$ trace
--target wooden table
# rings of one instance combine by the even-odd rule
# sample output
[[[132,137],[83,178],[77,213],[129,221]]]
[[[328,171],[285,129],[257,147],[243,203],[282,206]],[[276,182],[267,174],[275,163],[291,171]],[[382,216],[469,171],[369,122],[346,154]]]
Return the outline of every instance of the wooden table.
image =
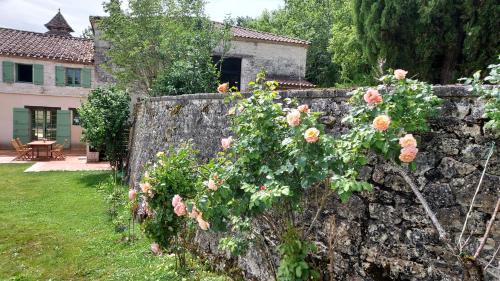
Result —
[[[26,144],[31,147],[33,149],[32,158],[33,160],[35,157],[34,151],[36,150],[37,154],[36,156],[37,158],[41,157],[39,155],[40,148],[45,148],[46,152],[46,159],[49,160],[52,156],[51,152],[52,148],[52,146],[57,142],[55,141],[34,141]]]

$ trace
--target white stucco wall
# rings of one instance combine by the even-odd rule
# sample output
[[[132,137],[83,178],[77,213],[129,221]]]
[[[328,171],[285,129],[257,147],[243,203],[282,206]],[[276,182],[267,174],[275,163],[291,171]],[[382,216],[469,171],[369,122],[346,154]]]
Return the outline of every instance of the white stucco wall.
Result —
[[[230,50],[224,55],[227,57],[235,57],[242,58],[241,83],[242,87],[241,91],[246,91],[249,82],[255,80],[256,74],[261,70],[266,70],[269,77],[284,77],[297,79],[304,79],[305,73],[307,54],[307,46],[301,45],[290,45],[261,41],[252,41],[232,40],[230,43]],[[221,54],[221,47],[219,47],[213,52],[217,55]]]
[[[91,68],[91,88],[97,87],[95,71],[93,65],[65,63],[47,60],[40,60],[12,57],[0,56],[0,61],[10,61],[15,63],[32,64],[40,64],[44,65],[44,85],[36,85],[28,83],[5,83],[1,74],[3,70],[0,62],[0,148],[4,148],[11,149],[10,141],[13,135],[13,108],[23,108],[27,106],[54,107],[58,107],[64,110],[71,108],[78,108],[86,98],[91,89],[80,87],[55,86],[55,65],[76,68]],[[72,149],[82,148],[84,146],[80,141],[82,131],[81,126],[71,126],[71,139]]]

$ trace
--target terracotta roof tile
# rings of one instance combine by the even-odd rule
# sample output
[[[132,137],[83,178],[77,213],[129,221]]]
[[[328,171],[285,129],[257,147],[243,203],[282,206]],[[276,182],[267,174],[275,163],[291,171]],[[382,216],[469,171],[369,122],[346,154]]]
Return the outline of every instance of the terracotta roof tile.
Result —
[[[73,37],[61,36],[4,28],[0,28],[0,55],[39,58],[79,63],[92,63],[94,59],[94,42],[91,40]]]
[[[268,78],[267,80],[277,81],[280,87],[307,88],[313,88],[317,86],[313,84],[306,80],[301,80],[297,79],[293,80],[294,79],[278,78]]]
[[[237,38],[254,40],[273,41],[273,42],[291,44],[309,46],[310,42],[303,40],[286,36],[279,35],[271,33],[258,31],[251,29],[238,26],[231,26],[231,30],[234,37]],[[219,25],[222,26],[222,23],[214,22]]]

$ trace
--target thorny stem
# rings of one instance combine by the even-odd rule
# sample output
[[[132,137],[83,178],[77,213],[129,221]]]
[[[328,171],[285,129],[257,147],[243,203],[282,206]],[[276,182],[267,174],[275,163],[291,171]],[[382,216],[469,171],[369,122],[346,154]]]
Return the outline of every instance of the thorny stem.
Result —
[[[496,205],[491,218],[489,222],[488,223],[486,230],[484,234],[481,242],[474,256],[474,257],[476,260],[479,256],[487,240],[490,233],[492,227],[496,219],[496,217],[500,208],[500,197],[498,197]]]
[[[488,270],[486,269],[492,264],[495,259],[495,258],[498,253],[500,249],[500,245],[499,245],[493,255],[489,262],[487,264],[484,268],[484,270]]]
[[[438,232],[440,240],[448,242],[448,235],[432,210],[429,206],[426,200],[418,189],[414,181],[408,173],[408,172],[399,166],[393,161],[391,161],[391,165],[388,165],[389,170],[395,172],[399,173],[408,184],[417,198],[419,200],[427,215],[431,220],[434,226]]]
[[[468,219],[469,219],[473,208],[476,197],[482,184],[483,179],[486,172],[489,161],[493,153],[495,146],[495,142],[493,142],[487,157],[483,171],[480,180],[476,189],[469,208],[461,233],[459,237],[458,244],[459,248],[462,249],[463,247],[461,243],[462,238],[464,233],[467,226]]]
[[[304,237],[307,237],[311,231],[319,216],[321,212],[324,208],[325,203],[327,198],[332,194],[332,191],[330,189],[329,191],[323,194],[320,204],[312,221],[307,231],[305,232]]]

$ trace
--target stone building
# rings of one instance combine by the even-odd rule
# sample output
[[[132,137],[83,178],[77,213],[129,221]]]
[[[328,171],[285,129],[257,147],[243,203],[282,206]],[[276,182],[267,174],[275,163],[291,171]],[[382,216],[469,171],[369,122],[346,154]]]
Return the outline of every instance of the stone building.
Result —
[[[75,149],[84,147],[80,140],[82,131],[79,125],[79,119],[75,109],[79,107],[82,100],[86,98],[90,90],[96,86],[96,77],[94,67],[94,44],[92,40],[77,38],[70,36],[73,31],[59,11],[46,25],[48,32],[41,33],[5,28],[0,28],[0,134],[0,148],[11,148],[10,139],[19,137],[23,143],[34,140],[43,139],[55,140],[59,143],[63,143],[67,140],[66,146]]]
[[[303,89],[315,87],[305,79],[305,72],[307,55],[307,51],[310,43],[303,40],[253,30],[241,27],[233,26],[231,29],[232,37],[229,50],[224,55],[224,61],[221,71],[221,82],[228,82],[233,86],[237,86],[240,90],[245,91],[248,89],[248,83],[254,80],[258,72],[264,69],[267,73],[269,79],[277,80],[280,84],[281,88],[290,89]],[[98,26],[98,22],[101,17],[90,16],[90,20],[95,38],[95,57],[96,69],[98,76],[99,82],[108,82],[114,80],[111,76],[103,70],[102,66],[106,61],[105,52],[110,47],[108,42],[102,40],[102,32]],[[222,54],[222,47],[218,47],[213,52],[213,57],[215,64],[219,60]],[[215,25],[223,25],[220,23],[214,22]]]

